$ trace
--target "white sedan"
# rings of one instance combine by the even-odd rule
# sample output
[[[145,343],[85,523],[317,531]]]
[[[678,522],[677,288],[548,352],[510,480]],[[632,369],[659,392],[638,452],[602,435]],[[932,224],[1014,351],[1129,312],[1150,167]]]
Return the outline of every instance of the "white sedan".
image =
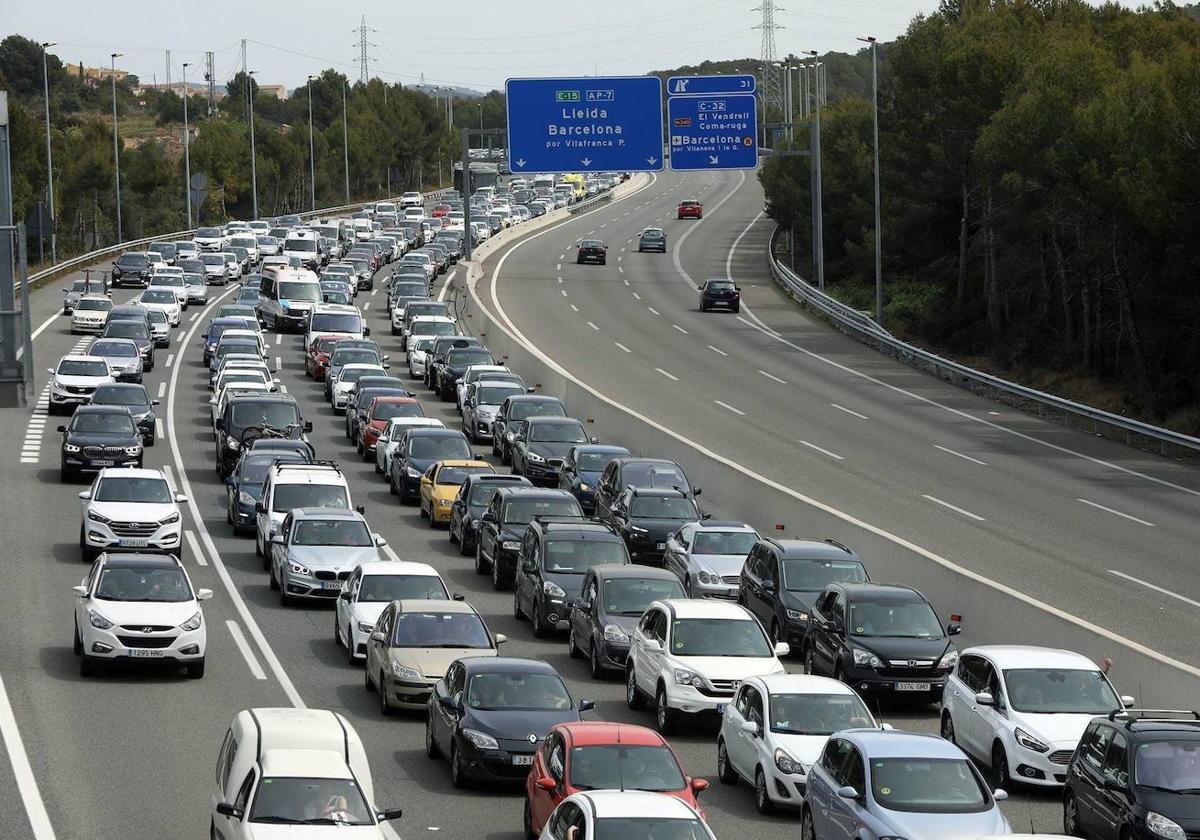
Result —
[[[357,566],[344,585],[336,602],[334,635],[337,644],[345,648],[349,664],[358,664],[365,659],[367,641],[381,613],[395,599],[450,599],[443,579],[433,567],[424,563],[386,560],[363,563]]]

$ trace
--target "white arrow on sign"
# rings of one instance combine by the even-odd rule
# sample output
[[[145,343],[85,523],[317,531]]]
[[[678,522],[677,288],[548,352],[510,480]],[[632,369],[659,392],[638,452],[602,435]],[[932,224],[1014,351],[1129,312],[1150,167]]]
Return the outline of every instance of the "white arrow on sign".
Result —
[[[719,157],[714,155],[709,156],[710,165],[717,165],[719,162]]]
[[[591,165],[591,161],[592,162],[590,158],[584,158],[581,162],[583,166],[587,167]]]
[[[652,166],[657,162],[657,158],[655,157],[649,157],[651,158],[647,158],[647,160],[648,164]]]
[[[522,167],[525,165],[526,161],[523,159],[518,159],[515,163],[518,167]]]

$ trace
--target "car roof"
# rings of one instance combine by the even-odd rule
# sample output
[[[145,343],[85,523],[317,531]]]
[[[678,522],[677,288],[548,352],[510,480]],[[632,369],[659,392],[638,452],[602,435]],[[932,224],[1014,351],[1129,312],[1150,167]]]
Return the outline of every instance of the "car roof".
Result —
[[[899,758],[929,758],[964,759],[964,753],[952,742],[944,739],[937,735],[898,730],[883,730],[871,728],[847,730],[838,733],[837,737],[843,737],[857,744],[869,759],[894,757]]]
[[[440,575],[434,567],[429,564],[411,561],[398,561],[385,560],[362,563],[359,567],[362,576],[401,575],[439,577]]]
[[[635,564],[608,564],[600,566],[596,566],[591,569],[598,580],[605,580],[621,578],[630,579],[640,579],[674,581],[678,582],[679,578],[676,574],[666,569]]]
[[[698,815],[689,805],[679,798],[646,791],[618,790],[600,790],[574,795],[588,804],[595,819],[642,818],[697,819]]]
[[[1002,670],[1013,668],[1043,668],[1058,669],[1099,670],[1093,661],[1084,655],[1068,650],[1037,646],[1011,645],[989,645],[971,647],[962,651],[962,655],[973,654],[985,656],[993,661]]]
[[[574,721],[557,724],[554,728],[569,733],[572,746],[592,746],[618,744],[633,746],[664,746],[668,744],[658,732],[643,726],[613,721],[587,720],[589,721]]]
[[[353,778],[342,750],[275,748],[263,751],[260,761],[264,777],[293,778]]]
[[[446,428],[418,426],[411,429],[407,434],[411,437],[440,437],[461,436],[462,432],[457,429],[448,429]]]
[[[746,609],[735,603],[709,599],[697,599],[678,598],[661,600],[654,602],[667,606],[675,619],[699,618],[705,618],[735,620],[754,620],[752,616]]]
[[[303,508],[295,508],[290,511],[294,519],[331,519],[365,521],[361,514],[354,510],[325,507],[305,507]]]
[[[684,490],[678,490],[674,488],[664,488],[660,487],[652,488],[646,488],[630,487],[629,489],[634,496],[653,497],[657,497],[664,498],[668,497],[689,498],[688,493]]]
[[[778,549],[785,559],[837,560],[858,559],[856,554],[845,546],[835,541],[797,540],[782,540],[765,536],[764,540]]]
[[[553,499],[562,498],[574,498],[568,491],[555,488],[549,488],[520,485],[518,486],[504,487],[498,488],[497,493],[502,494],[502,501],[506,502],[514,497],[524,499],[531,498]]]
[[[826,677],[803,674],[789,673],[779,673],[768,675],[761,675],[752,678],[760,681],[769,693],[825,694],[854,695],[854,691],[850,686],[839,680]]]
[[[259,748],[262,753],[318,752],[325,754],[331,752],[341,757],[344,765],[348,734],[353,731],[339,714],[327,710],[315,709],[299,709],[291,707],[253,708],[243,713],[253,718],[261,739]]]
[[[137,569],[164,568],[178,568],[182,566],[174,555],[154,553],[127,553],[105,552],[106,564],[110,567]]]
[[[757,533],[753,527],[741,521],[729,520],[702,520],[694,524],[699,530],[745,533]]]
[[[74,417],[83,414],[113,414],[122,413],[132,416],[129,411],[127,406],[107,404],[96,405],[86,404],[77,407],[74,413]]]
[[[277,403],[297,404],[295,399],[289,395],[274,393],[265,393],[259,394],[245,395],[234,399],[240,401],[252,401],[256,403],[262,403],[266,402]]]
[[[515,394],[506,399],[511,402],[543,402],[547,403],[556,402],[561,404],[562,401],[558,398],[553,396],[540,394]]]
[[[475,608],[467,602],[448,599],[402,599],[395,602],[399,604],[398,609],[403,612],[437,612],[463,614],[477,614]]]
[[[60,359],[60,363],[68,361],[104,362],[104,358],[86,354],[67,354]]]
[[[159,469],[145,468],[117,467],[110,467],[99,470],[98,478],[124,478],[155,479],[166,480],[164,474]]]
[[[493,673],[530,673],[553,674],[557,676],[558,672],[549,664],[543,661],[528,658],[508,657],[470,657],[460,660],[465,667],[468,675],[482,671]]]
[[[914,588],[901,584],[872,582],[852,583],[837,583],[845,592],[848,598],[852,600],[858,597],[875,595],[882,596],[896,596],[904,593],[908,593],[924,601],[924,596]]]
[[[530,524],[532,527],[539,528],[549,536],[562,537],[573,537],[583,540],[598,538],[607,542],[619,542],[622,538],[607,525],[601,522],[584,520],[580,521],[539,521],[535,518]]]

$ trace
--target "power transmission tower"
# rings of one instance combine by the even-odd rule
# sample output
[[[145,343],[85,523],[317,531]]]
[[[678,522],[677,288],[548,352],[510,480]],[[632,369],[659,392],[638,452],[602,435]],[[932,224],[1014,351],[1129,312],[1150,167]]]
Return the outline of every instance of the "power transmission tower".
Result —
[[[762,0],[762,5],[751,11],[762,11],[762,22],[750,28],[761,30],[761,87],[764,111],[774,108],[778,112],[782,112],[784,106],[782,88],[776,56],[775,31],[786,27],[775,22],[774,17],[776,11],[785,11],[780,7],[776,7],[773,0]]]
[[[205,56],[205,72],[204,77],[207,84],[207,114],[210,119],[215,113],[215,64],[213,51],[206,51]]]
[[[368,40],[367,32],[376,32],[377,30],[367,27],[364,14],[360,19],[360,26],[350,31],[359,35],[359,39],[356,45],[359,49],[360,81],[365,85],[369,79],[369,60],[368,47],[377,47],[378,45]]]

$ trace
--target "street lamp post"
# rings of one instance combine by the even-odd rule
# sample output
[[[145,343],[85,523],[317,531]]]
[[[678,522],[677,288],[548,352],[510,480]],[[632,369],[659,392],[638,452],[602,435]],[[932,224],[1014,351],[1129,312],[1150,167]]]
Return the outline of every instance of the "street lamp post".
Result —
[[[346,204],[350,205],[350,184],[348,154],[348,127],[346,81],[343,80],[342,90],[343,96],[343,123],[344,145],[345,199]]]
[[[257,195],[256,160],[253,101],[254,97],[253,91],[252,78],[257,71],[247,71],[246,78],[247,97],[249,104],[249,121],[251,153],[252,195],[253,217],[254,221],[259,218]]]
[[[821,99],[819,82],[814,87],[814,121],[812,125],[812,143],[811,147],[814,220],[814,257],[818,286],[824,292],[823,225],[823,212],[821,166]],[[814,50],[804,52],[813,59],[814,83],[819,77],[821,62],[816,61],[818,53]]]
[[[46,144],[48,183],[48,204],[50,218],[55,219],[53,168],[52,155],[50,113],[48,85],[47,49],[56,45],[56,42],[45,42],[41,44],[43,51],[43,65],[45,112]],[[52,229],[50,235],[51,257],[52,263],[56,263],[56,231]]]
[[[482,104],[478,104],[479,112],[479,125],[481,133],[483,130],[483,109]]]
[[[312,98],[312,84],[316,77],[310,75],[308,78],[308,98],[310,154],[310,191],[311,209],[315,212],[315,155]]]
[[[185,169],[185,186],[187,229],[192,229],[191,177],[190,168],[190,143],[188,119],[188,91],[186,75],[190,63],[186,62],[182,64],[183,76],[183,86],[182,91],[183,99]]]
[[[881,224],[880,150],[879,137],[878,81],[877,68],[877,39],[873,36],[859,37],[858,40],[870,44],[872,56],[873,122],[874,142],[874,196],[875,277],[876,288],[875,301],[875,321],[882,326],[882,283],[881,250],[882,245]]]
[[[111,61],[111,73],[113,112],[113,133],[115,180],[116,212],[116,221],[117,243],[123,240],[122,233],[119,156],[118,138],[115,63],[116,57],[122,57],[123,53],[111,53],[110,57]]]

